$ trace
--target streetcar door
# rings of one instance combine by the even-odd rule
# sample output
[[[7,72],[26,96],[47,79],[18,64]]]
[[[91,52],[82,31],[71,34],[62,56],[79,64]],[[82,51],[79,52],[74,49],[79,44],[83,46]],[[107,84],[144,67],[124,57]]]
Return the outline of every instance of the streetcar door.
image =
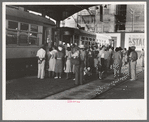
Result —
[[[115,49],[117,46],[117,37],[112,37],[112,43],[113,43],[112,45]]]
[[[62,40],[65,44],[70,43],[68,44],[72,43],[72,36],[70,35],[63,35],[63,39]]]

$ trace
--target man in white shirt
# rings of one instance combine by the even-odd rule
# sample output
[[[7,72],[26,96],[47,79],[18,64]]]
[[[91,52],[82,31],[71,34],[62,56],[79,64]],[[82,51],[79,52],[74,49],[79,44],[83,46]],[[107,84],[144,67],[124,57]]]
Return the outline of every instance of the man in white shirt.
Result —
[[[105,58],[105,60],[107,60],[106,64],[107,70],[107,72],[110,68],[111,55],[111,53],[108,48],[107,46],[107,48]]]
[[[106,67],[105,66],[105,54],[106,56],[105,52],[106,54],[105,47],[104,45],[102,48],[102,50],[100,50],[98,56],[97,55],[99,64],[101,66],[99,70],[98,68],[99,72],[99,79],[102,79],[102,76],[105,71]]]
[[[44,47],[42,47],[37,51],[37,55],[36,55],[38,58],[38,76],[37,77],[41,79],[44,79],[45,73],[44,69],[45,67],[45,60],[46,50],[45,52]]]

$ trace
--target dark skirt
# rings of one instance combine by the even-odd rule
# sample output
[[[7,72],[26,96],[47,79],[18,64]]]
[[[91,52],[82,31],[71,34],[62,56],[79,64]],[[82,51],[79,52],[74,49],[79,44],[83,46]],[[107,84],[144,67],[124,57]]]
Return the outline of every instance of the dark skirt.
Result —
[[[55,70],[56,73],[62,73],[63,69],[63,64],[62,60],[57,59],[56,61]]]
[[[106,60],[103,58],[101,58],[101,65],[98,66],[98,71],[100,71],[101,72],[106,70]]]

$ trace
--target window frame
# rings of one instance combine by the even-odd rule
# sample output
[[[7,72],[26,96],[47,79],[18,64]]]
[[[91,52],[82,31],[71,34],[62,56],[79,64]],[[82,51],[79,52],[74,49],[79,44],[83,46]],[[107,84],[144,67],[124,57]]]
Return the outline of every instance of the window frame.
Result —
[[[19,22],[18,21],[9,20],[8,19],[6,28],[9,30],[18,30],[19,28]],[[9,21],[18,23],[18,28],[17,29],[9,28],[9,22],[11,22]]]
[[[23,22],[12,20],[6,19],[6,37],[8,32],[11,33],[15,33],[16,31],[17,35],[17,42],[18,43],[14,44],[7,43],[7,39],[6,41],[6,45],[9,46],[13,45],[12,46],[14,45],[19,46],[23,46],[21,45],[26,46],[39,46],[39,36],[42,35],[43,37],[43,29],[41,33],[39,30],[39,27],[42,25],[38,25],[29,23]],[[27,43],[21,43],[19,37],[20,39],[20,34],[22,33],[26,33],[27,35]],[[16,29],[8,28],[9,22],[11,22],[9,21],[18,23],[18,28]],[[29,25],[28,26],[28,30],[21,30],[21,23]],[[30,44],[30,38],[35,38],[36,39],[35,44]],[[37,32],[35,31],[31,31],[31,27],[32,25],[35,26],[37,26]],[[30,33],[33,33],[38,35],[35,37],[36,36],[32,37],[30,35]]]
[[[18,45],[18,31],[15,30],[11,31],[13,30],[6,30],[6,45]],[[16,33],[17,37],[16,44],[11,44],[13,43],[9,44],[11,43],[7,43],[7,35],[8,33],[12,33],[15,34]],[[17,31],[15,32],[13,31]]]

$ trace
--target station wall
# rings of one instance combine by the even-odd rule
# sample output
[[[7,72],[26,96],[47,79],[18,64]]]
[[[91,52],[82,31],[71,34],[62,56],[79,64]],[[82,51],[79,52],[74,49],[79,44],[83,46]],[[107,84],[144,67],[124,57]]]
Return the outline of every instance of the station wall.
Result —
[[[117,47],[121,46],[123,48],[127,48],[127,50],[130,46],[134,46],[136,47],[136,51],[141,51],[143,47],[144,49],[145,47],[145,40],[146,42],[145,37],[145,33],[127,33],[123,32],[121,33],[105,33],[105,35],[111,36],[111,37],[114,41],[114,48]]]

